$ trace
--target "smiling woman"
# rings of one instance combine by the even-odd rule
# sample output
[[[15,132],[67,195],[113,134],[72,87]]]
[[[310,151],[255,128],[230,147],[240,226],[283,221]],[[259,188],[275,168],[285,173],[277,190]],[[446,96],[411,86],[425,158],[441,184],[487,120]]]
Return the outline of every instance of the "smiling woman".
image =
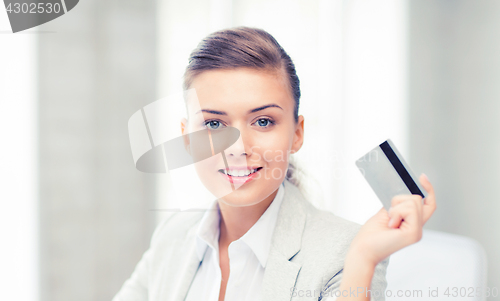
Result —
[[[418,196],[400,196],[394,199],[390,214],[383,208],[363,226],[318,209],[309,202],[290,179],[290,155],[299,151],[304,142],[304,116],[298,114],[300,93],[299,82],[293,62],[276,40],[264,30],[245,27],[239,27],[215,32],[204,39],[192,53],[185,74],[184,89],[194,89],[197,99],[186,98],[187,118],[180,120],[186,151],[193,152],[197,146],[187,134],[205,129],[210,133],[226,127],[236,127],[240,133],[239,140],[219,155],[195,163],[196,172],[204,186],[217,198],[206,212],[177,212],[162,221],[153,234],[150,247],[114,300],[272,300],[323,299],[331,296],[346,300],[385,300],[384,293],[387,284],[385,276],[390,254],[420,239],[423,225],[436,208],[431,184],[422,176],[421,183],[429,193],[424,206]]]
[[[254,224],[276,195],[279,185],[283,182],[288,166],[288,159],[279,154],[293,153],[299,150],[303,142],[304,116],[299,116],[297,124],[293,118],[294,100],[281,77],[269,72],[247,68],[219,69],[202,72],[196,77],[189,88],[195,88],[201,112],[195,114],[188,103],[188,120],[182,120],[182,134],[207,128],[213,130],[228,126],[236,127],[240,132],[240,140],[225,151],[228,167],[219,156],[194,165],[202,182],[214,195],[219,196],[226,185],[219,182],[227,180],[234,182],[246,183],[232,193],[220,199],[222,208],[227,204],[243,206],[255,205]],[[259,169],[250,182],[247,176],[239,176],[235,171],[244,173],[249,169]],[[229,169],[230,176],[218,171],[224,168]]]

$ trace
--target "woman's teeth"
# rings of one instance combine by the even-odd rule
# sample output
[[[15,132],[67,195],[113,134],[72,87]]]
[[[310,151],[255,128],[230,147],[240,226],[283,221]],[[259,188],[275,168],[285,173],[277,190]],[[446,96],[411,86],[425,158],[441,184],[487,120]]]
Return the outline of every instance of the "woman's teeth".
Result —
[[[237,177],[245,177],[252,173],[256,172],[258,169],[237,170],[229,170],[229,171],[221,169],[220,171],[221,171],[227,175]]]

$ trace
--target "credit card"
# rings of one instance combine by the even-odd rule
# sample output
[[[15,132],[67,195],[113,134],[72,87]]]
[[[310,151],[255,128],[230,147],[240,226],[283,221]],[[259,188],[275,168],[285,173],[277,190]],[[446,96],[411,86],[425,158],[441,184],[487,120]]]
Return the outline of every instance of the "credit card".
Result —
[[[427,196],[425,189],[420,185],[416,176],[395,146],[389,138],[356,161],[356,165],[359,169],[387,211],[391,206],[391,201],[394,196],[401,194],[417,194],[424,198]]]

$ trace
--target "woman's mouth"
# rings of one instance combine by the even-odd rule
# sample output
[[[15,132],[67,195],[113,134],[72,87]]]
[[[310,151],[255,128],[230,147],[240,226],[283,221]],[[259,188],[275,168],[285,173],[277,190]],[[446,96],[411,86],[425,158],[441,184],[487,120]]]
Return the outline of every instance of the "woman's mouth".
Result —
[[[230,169],[232,168],[224,169],[219,169],[218,171],[222,176],[223,178],[232,183],[242,184],[247,182],[254,178],[262,168],[263,167],[258,167],[256,168],[243,168],[245,169],[240,168]]]

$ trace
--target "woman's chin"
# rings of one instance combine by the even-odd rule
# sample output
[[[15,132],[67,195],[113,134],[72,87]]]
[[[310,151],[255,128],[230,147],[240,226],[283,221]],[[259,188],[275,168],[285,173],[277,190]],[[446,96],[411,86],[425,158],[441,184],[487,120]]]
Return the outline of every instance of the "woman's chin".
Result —
[[[238,190],[231,192],[231,193],[224,196],[218,198],[219,200],[220,201],[226,204],[231,206],[238,207],[251,206],[257,204],[263,200],[264,198],[263,196],[261,200],[257,194],[248,193],[250,192],[248,190],[244,191],[243,189],[238,189]]]
[[[257,177],[249,179],[245,181],[238,179],[227,179],[227,176],[216,174],[218,175],[208,174],[199,174],[204,185],[214,197],[225,204],[236,207],[251,206],[259,203],[265,199],[279,187],[280,180],[268,180]]]
[[[247,207],[257,205],[261,203],[269,205],[270,200],[271,196],[274,197],[277,195],[272,192],[276,192],[277,188],[273,188],[267,187],[264,189],[259,189],[256,187],[251,189],[243,189],[237,190],[225,196],[217,199],[218,201],[228,206],[237,207]],[[268,192],[269,188],[271,190]]]
[[[221,202],[229,206],[236,207],[246,207],[254,205],[259,203],[259,201],[251,200],[246,201],[246,200],[237,199],[233,198],[229,198],[225,197],[226,198],[218,198],[219,202]]]

